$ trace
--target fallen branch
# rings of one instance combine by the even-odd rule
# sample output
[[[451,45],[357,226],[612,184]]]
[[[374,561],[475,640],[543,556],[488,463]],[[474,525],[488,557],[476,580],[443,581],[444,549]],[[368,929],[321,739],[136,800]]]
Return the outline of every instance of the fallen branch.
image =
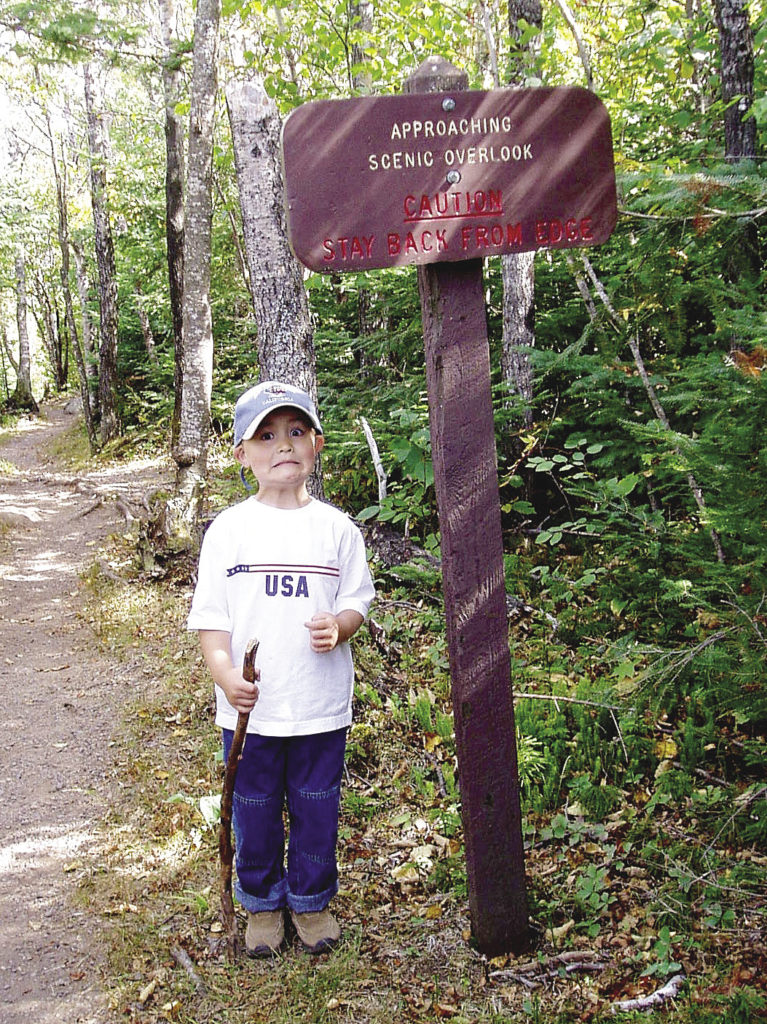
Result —
[[[361,416],[360,421],[366,438],[373,462],[378,482],[378,499],[380,504],[384,501],[387,495],[387,476],[381,460],[378,447],[376,441],[369,424],[365,417]]]
[[[685,974],[676,974],[664,986],[647,996],[621,1001],[610,1007],[613,1014],[620,1012],[645,1011],[662,1004],[668,1000],[676,997],[685,980]]]
[[[587,950],[574,950],[561,953],[542,962],[535,961],[509,969],[489,972],[489,979],[516,982],[529,989],[537,988],[543,982],[560,976],[562,969],[567,974],[579,972],[596,972],[604,969],[608,964],[599,959],[597,954]]]
[[[170,950],[173,959],[186,971],[193,983],[197,992],[202,995],[206,993],[206,986],[197,972],[194,964],[188,953],[181,946],[173,945]]]
[[[103,495],[97,495],[88,507],[80,513],[80,517],[83,518],[90,514],[98,508],[104,503],[105,499]]]
[[[97,563],[100,571],[105,577],[116,583],[123,585],[127,584],[128,580],[113,570],[104,559],[99,559]]]
[[[438,789],[440,794],[444,799],[447,795],[447,790],[442,770],[436,757],[429,751],[425,750],[424,752],[427,759],[430,763],[436,774],[438,782]]]

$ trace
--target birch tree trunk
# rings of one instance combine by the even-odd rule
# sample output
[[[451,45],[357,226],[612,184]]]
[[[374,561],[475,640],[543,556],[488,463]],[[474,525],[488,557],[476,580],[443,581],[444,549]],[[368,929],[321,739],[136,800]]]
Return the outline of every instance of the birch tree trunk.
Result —
[[[374,25],[374,12],[373,3],[368,0],[356,0],[350,4],[350,22],[353,32],[353,42],[351,48],[352,74],[351,79],[352,91],[354,95],[368,95],[372,92],[370,72],[364,45],[364,38],[372,36]],[[355,346],[355,354],[362,376],[369,376],[371,362],[369,352],[363,340],[370,337],[376,329],[371,313],[372,305],[371,284],[360,281],[357,288],[358,306],[358,326],[359,338],[363,343]]]
[[[533,377],[529,353],[535,342],[534,320],[535,316],[535,290],[534,253],[526,252],[502,256],[503,306],[503,323],[501,365],[503,377],[510,387],[526,404],[523,421],[527,427],[532,423]],[[521,32],[519,25],[520,19],[539,28],[542,24],[541,0],[509,0],[509,30],[513,42],[519,43]],[[530,71],[535,54],[533,44],[528,43],[525,49],[516,56],[509,84],[522,86]]]
[[[102,445],[118,436],[120,429],[116,395],[118,320],[117,288],[113,240],[110,222],[106,173],[108,148],[103,116],[97,108],[95,85],[90,65],[86,64],[84,68],[85,100],[88,131],[90,166],[91,199],[93,213],[96,256],[99,278],[100,336],[98,394],[100,441]]]
[[[213,359],[212,317],[210,303],[212,208],[212,176],[217,76],[217,62],[221,0],[199,0],[195,19],[189,138],[186,219],[184,236],[183,330],[183,384],[178,442],[173,451],[177,469],[174,495],[167,508],[166,537],[172,546],[182,550],[194,546],[207,470]]]
[[[280,140],[281,122],[277,109],[260,82],[231,82],[226,91],[243,221],[243,230],[257,330],[257,348],[261,379],[281,379],[299,386],[316,398],[316,381],[313,331],[303,281],[302,268],[289,249],[283,201],[283,180],[280,162]]]
[[[31,361],[30,344],[27,323],[27,309],[26,268],[23,254],[19,250],[15,258],[17,328],[18,332],[19,348],[16,388],[8,403],[12,408],[37,412],[39,407],[32,394],[31,379]]]
[[[39,336],[43,342],[49,361],[53,378],[53,385],[56,391],[60,392],[66,387],[68,372],[68,343],[66,332],[61,332],[59,313],[48,291],[43,275],[37,274],[34,281],[34,291],[39,314],[35,312],[34,305],[32,310]]]
[[[10,399],[10,395],[8,375],[8,369],[6,363],[6,356],[13,366],[13,359],[7,337],[7,333],[4,325],[0,325],[0,369],[2,370],[3,390],[6,405]]]
[[[175,13],[173,0],[159,0],[159,10],[165,53],[162,74],[165,109],[166,172],[165,179],[166,213],[166,240],[170,298],[174,340],[174,409],[171,431],[171,447],[178,445],[181,416],[181,398],[183,390],[184,341],[183,336],[184,215],[184,131],[182,118],[175,110],[183,92],[183,81],[179,66],[179,59],[173,39],[173,25]]]
[[[281,121],[275,104],[268,96],[260,81],[231,82],[226,90],[243,222],[243,230],[257,330],[257,350],[261,380],[279,379],[301,387],[316,399],[316,370],[313,332],[301,267],[289,249],[283,199],[283,179],[280,161],[280,141]],[[309,483],[310,491],[318,497],[321,493],[321,478],[318,471]]]
[[[95,423],[98,405],[97,359],[94,349],[94,334],[89,305],[91,289],[85,255],[81,247],[70,238],[70,242],[75,261],[77,288],[80,305],[80,335],[82,344],[76,347],[75,354],[78,364],[78,370],[87,383],[86,388],[87,395],[83,394],[83,402],[89,405],[91,421]],[[93,445],[97,442],[94,429]]]
[[[81,347],[75,315],[70,284],[70,246],[68,212],[68,179],[66,158],[63,151],[61,161],[57,157],[55,145],[55,137],[48,118],[48,134],[50,142],[51,159],[56,190],[57,212],[57,234],[61,258],[60,267],[60,276],[65,306],[65,318],[71,344],[77,364],[84,420],[91,451],[95,451],[98,445],[92,403],[90,395],[91,391],[86,357]],[[83,316],[87,315],[83,304]]]

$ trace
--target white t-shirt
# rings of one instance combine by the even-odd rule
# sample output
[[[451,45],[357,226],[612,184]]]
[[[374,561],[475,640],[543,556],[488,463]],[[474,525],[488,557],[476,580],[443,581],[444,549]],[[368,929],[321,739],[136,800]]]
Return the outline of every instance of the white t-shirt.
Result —
[[[350,725],[353,684],[353,667],[349,644],[344,642],[328,653],[317,653],[311,650],[309,631],[304,624],[317,612],[337,613],[351,609],[365,617],[374,593],[361,533],[344,512],[314,498],[307,505],[291,510],[277,509],[251,497],[221,512],[206,531],[201,550],[197,583],[187,624],[189,630],[218,630],[230,633],[233,664],[241,665],[247,643],[255,636],[260,641],[255,665],[260,669],[259,698],[249,718],[248,731],[273,736],[303,735],[330,731]],[[239,715],[216,685],[216,725],[234,730]]]

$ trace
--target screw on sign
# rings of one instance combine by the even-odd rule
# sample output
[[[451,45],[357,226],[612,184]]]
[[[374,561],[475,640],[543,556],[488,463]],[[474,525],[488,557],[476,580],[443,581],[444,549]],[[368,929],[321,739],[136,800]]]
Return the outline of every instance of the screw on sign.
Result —
[[[312,270],[340,272],[416,264],[423,321],[433,463],[441,533],[446,618],[473,938],[487,955],[521,951],[529,940],[499,499],[482,260],[491,255],[600,244],[608,238],[618,220],[610,120],[599,99],[583,89],[551,88],[470,92],[465,75],[441,58],[430,58],[405,83],[404,95],[308,103],[296,109],[285,122],[282,139],[289,241],[297,257]]]

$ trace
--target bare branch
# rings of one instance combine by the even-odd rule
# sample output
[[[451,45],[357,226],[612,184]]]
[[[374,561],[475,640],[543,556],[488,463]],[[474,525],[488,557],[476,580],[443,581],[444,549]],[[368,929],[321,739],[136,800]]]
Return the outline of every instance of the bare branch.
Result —
[[[586,78],[587,88],[592,92],[594,88],[594,85],[589,52],[584,42],[577,23],[568,3],[564,0],[555,0],[572,33],[576,43]]]

